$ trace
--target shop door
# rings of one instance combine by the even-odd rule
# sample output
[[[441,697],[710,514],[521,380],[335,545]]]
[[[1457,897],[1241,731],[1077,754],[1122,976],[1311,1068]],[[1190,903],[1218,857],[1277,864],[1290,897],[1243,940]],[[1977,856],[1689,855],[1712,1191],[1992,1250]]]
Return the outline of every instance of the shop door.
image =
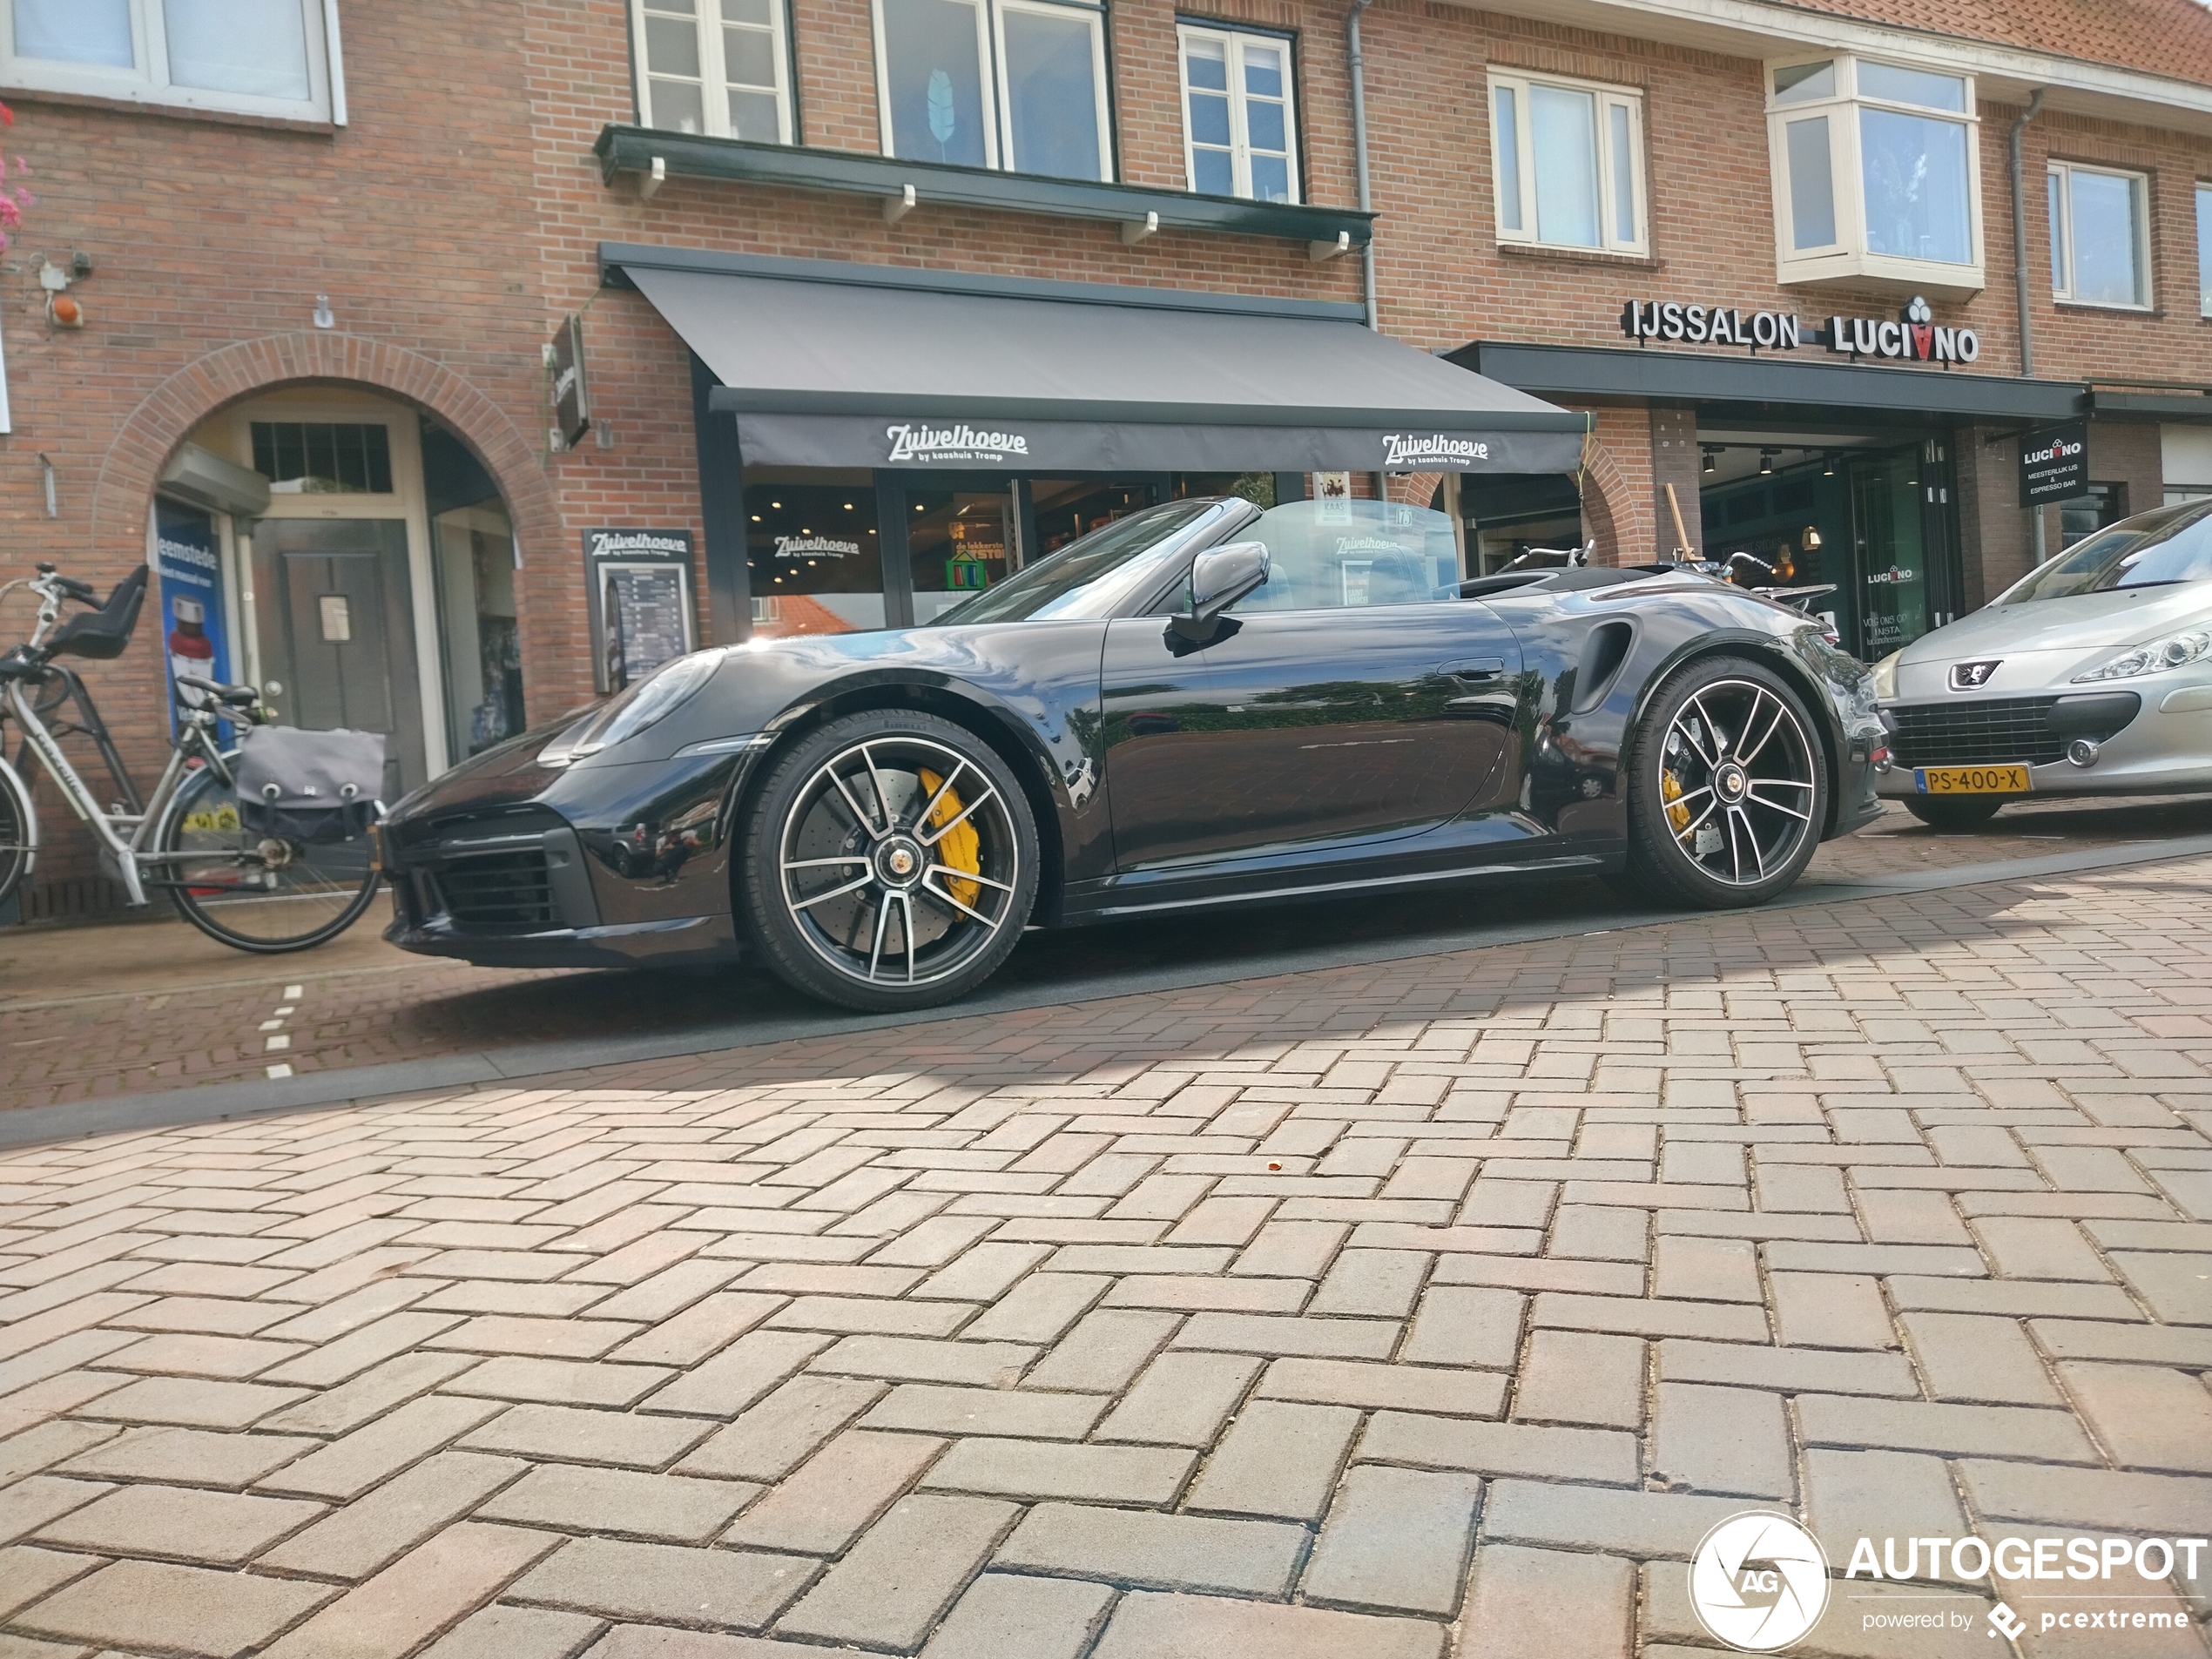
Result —
[[[1017,529],[1013,482],[1005,478],[950,478],[930,479],[925,486],[902,478],[886,490],[896,505],[891,514],[903,530],[902,562],[914,624],[926,624],[974,594],[1001,583],[1015,566]]]
[[[1856,651],[1865,661],[1875,662],[1917,639],[1932,626],[1920,445],[1855,461],[1851,467],[1850,492],[1859,629]]]
[[[1954,466],[1949,437],[1925,440],[1920,447],[1919,480],[1924,564],[1928,573],[1927,601],[1932,627],[1948,625],[1966,607],[1962,557],[1959,551]]]
[[[388,737],[386,801],[392,802],[428,779],[405,523],[399,520],[261,520],[253,530],[255,605],[265,690],[284,724],[311,730],[347,729],[381,732]]]

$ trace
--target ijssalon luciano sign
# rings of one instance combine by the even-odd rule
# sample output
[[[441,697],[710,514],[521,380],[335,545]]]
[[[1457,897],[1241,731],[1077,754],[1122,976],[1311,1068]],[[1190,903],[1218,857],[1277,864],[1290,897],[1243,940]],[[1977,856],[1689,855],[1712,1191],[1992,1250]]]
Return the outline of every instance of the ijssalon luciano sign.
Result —
[[[2088,492],[2086,422],[2075,422],[2022,437],[2020,468],[2020,506],[2032,507],[2078,497]]]
[[[1916,296],[1895,319],[1832,316],[1825,328],[1807,332],[1796,314],[1756,310],[1747,319],[1742,308],[1630,300],[1620,314],[1622,332],[1640,344],[1646,340],[1745,346],[1756,350],[1795,350],[1806,344],[1824,345],[1836,355],[1968,365],[1979,360],[1979,341],[1973,328],[1938,327],[1926,300]]]

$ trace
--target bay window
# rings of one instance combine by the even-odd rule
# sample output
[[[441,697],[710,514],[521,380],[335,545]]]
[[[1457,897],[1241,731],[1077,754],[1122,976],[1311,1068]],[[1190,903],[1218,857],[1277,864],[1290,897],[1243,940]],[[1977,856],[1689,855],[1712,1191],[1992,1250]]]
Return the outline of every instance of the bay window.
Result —
[[[1979,123],[1972,78],[1851,57],[1834,56],[1770,66],[1769,135],[1777,217],[1778,280],[1784,283],[1873,279],[1946,297],[1965,297],[1983,287],[1978,141]]]
[[[321,0],[0,0],[0,77],[9,85],[183,108],[341,123],[346,118],[333,10]]]
[[[1191,191],[1284,203],[1300,199],[1290,43],[1284,37],[1238,30],[1184,25],[1178,28],[1185,120],[1186,179]]]
[[[1642,94],[1631,89],[1494,71],[1489,74],[1497,229],[1501,240],[1637,255],[1648,252],[1647,208],[1642,168]]]
[[[1103,11],[1096,6],[1049,0],[876,0],[874,14],[879,104],[885,154],[1065,178],[1111,180],[1112,163],[1107,98]]]
[[[673,132],[775,143],[793,141],[789,61],[784,0],[631,0],[638,72],[640,125]]]
[[[2147,211],[2148,180],[2143,174],[2054,161],[2047,169],[2053,293],[2060,301],[2080,305],[2135,309],[2148,308],[2151,302]]]

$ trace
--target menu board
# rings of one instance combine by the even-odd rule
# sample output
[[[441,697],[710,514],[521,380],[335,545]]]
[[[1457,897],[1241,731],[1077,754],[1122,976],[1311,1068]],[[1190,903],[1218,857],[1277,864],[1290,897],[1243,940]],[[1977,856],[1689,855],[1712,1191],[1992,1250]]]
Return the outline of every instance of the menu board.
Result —
[[[601,529],[585,531],[584,545],[596,683],[602,692],[617,692],[668,662],[696,649],[691,536],[688,530]]]

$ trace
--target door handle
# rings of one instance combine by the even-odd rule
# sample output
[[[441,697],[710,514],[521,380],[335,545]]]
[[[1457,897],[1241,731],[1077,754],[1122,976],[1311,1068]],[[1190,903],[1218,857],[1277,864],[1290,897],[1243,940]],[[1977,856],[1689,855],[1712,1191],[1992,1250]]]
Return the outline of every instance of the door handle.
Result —
[[[1469,658],[1446,663],[1438,671],[1440,674],[1472,683],[1479,683],[1495,680],[1503,677],[1505,667],[1504,660],[1496,658]]]

